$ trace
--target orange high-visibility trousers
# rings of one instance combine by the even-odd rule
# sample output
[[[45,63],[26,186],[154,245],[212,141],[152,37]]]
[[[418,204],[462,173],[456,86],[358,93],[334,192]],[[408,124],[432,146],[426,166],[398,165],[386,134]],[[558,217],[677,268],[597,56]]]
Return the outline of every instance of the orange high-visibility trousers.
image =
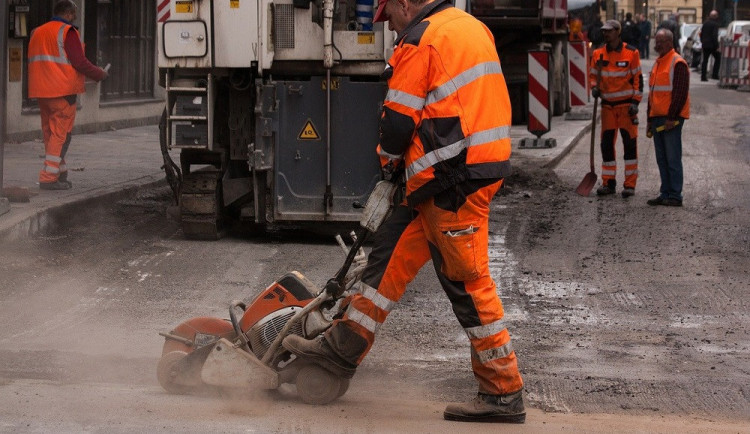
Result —
[[[39,98],[38,102],[41,115],[41,125],[45,147],[45,158],[44,165],[39,175],[39,183],[55,183],[61,175],[67,174],[67,169],[64,158],[69,146],[76,113],[76,103],[70,104],[64,96],[57,98]]]
[[[398,206],[375,234],[373,247],[357,293],[352,299],[342,319],[335,321],[325,336],[329,344],[338,355],[353,364],[359,364],[371,348],[377,331],[423,265],[431,258],[440,282],[452,305],[453,310],[470,341],[472,367],[482,393],[500,395],[516,392],[523,387],[509,333],[503,320],[504,310],[489,270],[488,243],[489,203],[503,181],[499,181],[467,194],[464,203],[458,205],[456,212],[445,210],[435,204],[436,198],[428,199],[413,210],[404,205]]]
[[[610,180],[614,181],[616,177],[616,155],[615,148],[618,128],[621,134],[623,142],[623,155],[625,167],[624,187],[635,188],[638,174],[637,143],[638,126],[633,124],[632,117],[628,112],[630,103],[614,105],[602,105],[601,118],[601,126],[602,180],[602,185],[607,185]]]

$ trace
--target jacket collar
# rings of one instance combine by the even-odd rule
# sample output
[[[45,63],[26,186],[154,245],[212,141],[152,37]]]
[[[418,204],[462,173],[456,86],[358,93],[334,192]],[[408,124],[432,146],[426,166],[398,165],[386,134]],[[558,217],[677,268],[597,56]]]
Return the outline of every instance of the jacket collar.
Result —
[[[424,6],[420,11],[398,36],[394,44],[394,46],[399,44],[402,39],[408,34],[410,30],[426,18],[436,13],[453,6],[452,0],[436,0]]]

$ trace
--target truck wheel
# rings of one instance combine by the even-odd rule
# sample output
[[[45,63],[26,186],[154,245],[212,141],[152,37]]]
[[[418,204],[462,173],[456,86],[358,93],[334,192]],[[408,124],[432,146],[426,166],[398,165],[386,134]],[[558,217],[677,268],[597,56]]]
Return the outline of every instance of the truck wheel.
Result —
[[[313,405],[324,405],[331,402],[341,396],[342,382],[347,382],[344,393],[348,387],[348,380],[344,380],[327,370],[317,365],[306,365],[300,369],[296,379],[297,392],[303,402]]]
[[[187,353],[182,351],[172,351],[162,356],[157,365],[157,378],[161,386],[168,392],[172,394],[186,394],[190,392],[191,388],[188,386],[175,383],[180,373],[178,370],[177,365],[183,358],[187,356]]]

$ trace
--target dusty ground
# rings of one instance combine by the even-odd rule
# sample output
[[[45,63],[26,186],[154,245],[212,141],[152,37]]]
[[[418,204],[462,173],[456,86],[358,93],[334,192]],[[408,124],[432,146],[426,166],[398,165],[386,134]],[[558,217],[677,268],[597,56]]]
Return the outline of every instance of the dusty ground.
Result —
[[[633,199],[580,197],[572,192],[588,169],[587,146],[579,146],[554,171],[542,169],[533,161],[514,160],[516,171],[493,205],[490,257],[524,378],[529,417],[525,426],[478,426],[444,422],[440,416],[445,402],[468,399],[476,392],[468,361],[468,344],[429,266],[422,271],[381,330],[377,341],[342,399],[324,408],[302,405],[288,387],[277,393],[254,393],[241,402],[217,395],[175,396],[162,392],[153,375],[163,339],[156,334],[198,314],[224,317],[229,300],[252,297],[285,272],[296,268],[320,285],[337,269],[343,256],[325,231],[292,230],[257,236],[239,232],[215,243],[185,241],[176,222],[164,218],[170,195],[166,189],[142,192],[136,197],[58,217],[59,228],[29,240],[3,244],[0,253],[0,432],[437,432],[470,430],[480,432],[750,432],[749,248],[750,226],[750,131],[747,105],[705,104],[695,95],[694,116],[685,134],[686,198],[684,208],[647,207],[645,200],[656,194],[658,177],[650,144],[641,142],[639,187]]]

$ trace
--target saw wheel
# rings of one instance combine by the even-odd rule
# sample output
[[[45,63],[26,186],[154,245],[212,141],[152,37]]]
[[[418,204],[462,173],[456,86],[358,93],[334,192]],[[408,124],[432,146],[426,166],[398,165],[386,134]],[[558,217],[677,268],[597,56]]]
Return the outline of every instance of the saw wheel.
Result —
[[[311,364],[303,367],[299,370],[296,379],[297,392],[303,402],[313,405],[324,405],[333,401],[345,393],[348,388],[349,381],[341,378],[320,366]]]
[[[189,354],[183,351],[172,351],[163,355],[159,361],[157,367],[157,378],[161,386],[168,392],[172,394],[186,394],[191,391],[191,387],[186,385],[176,383],[180,373],[178,369],[178,363]]]

